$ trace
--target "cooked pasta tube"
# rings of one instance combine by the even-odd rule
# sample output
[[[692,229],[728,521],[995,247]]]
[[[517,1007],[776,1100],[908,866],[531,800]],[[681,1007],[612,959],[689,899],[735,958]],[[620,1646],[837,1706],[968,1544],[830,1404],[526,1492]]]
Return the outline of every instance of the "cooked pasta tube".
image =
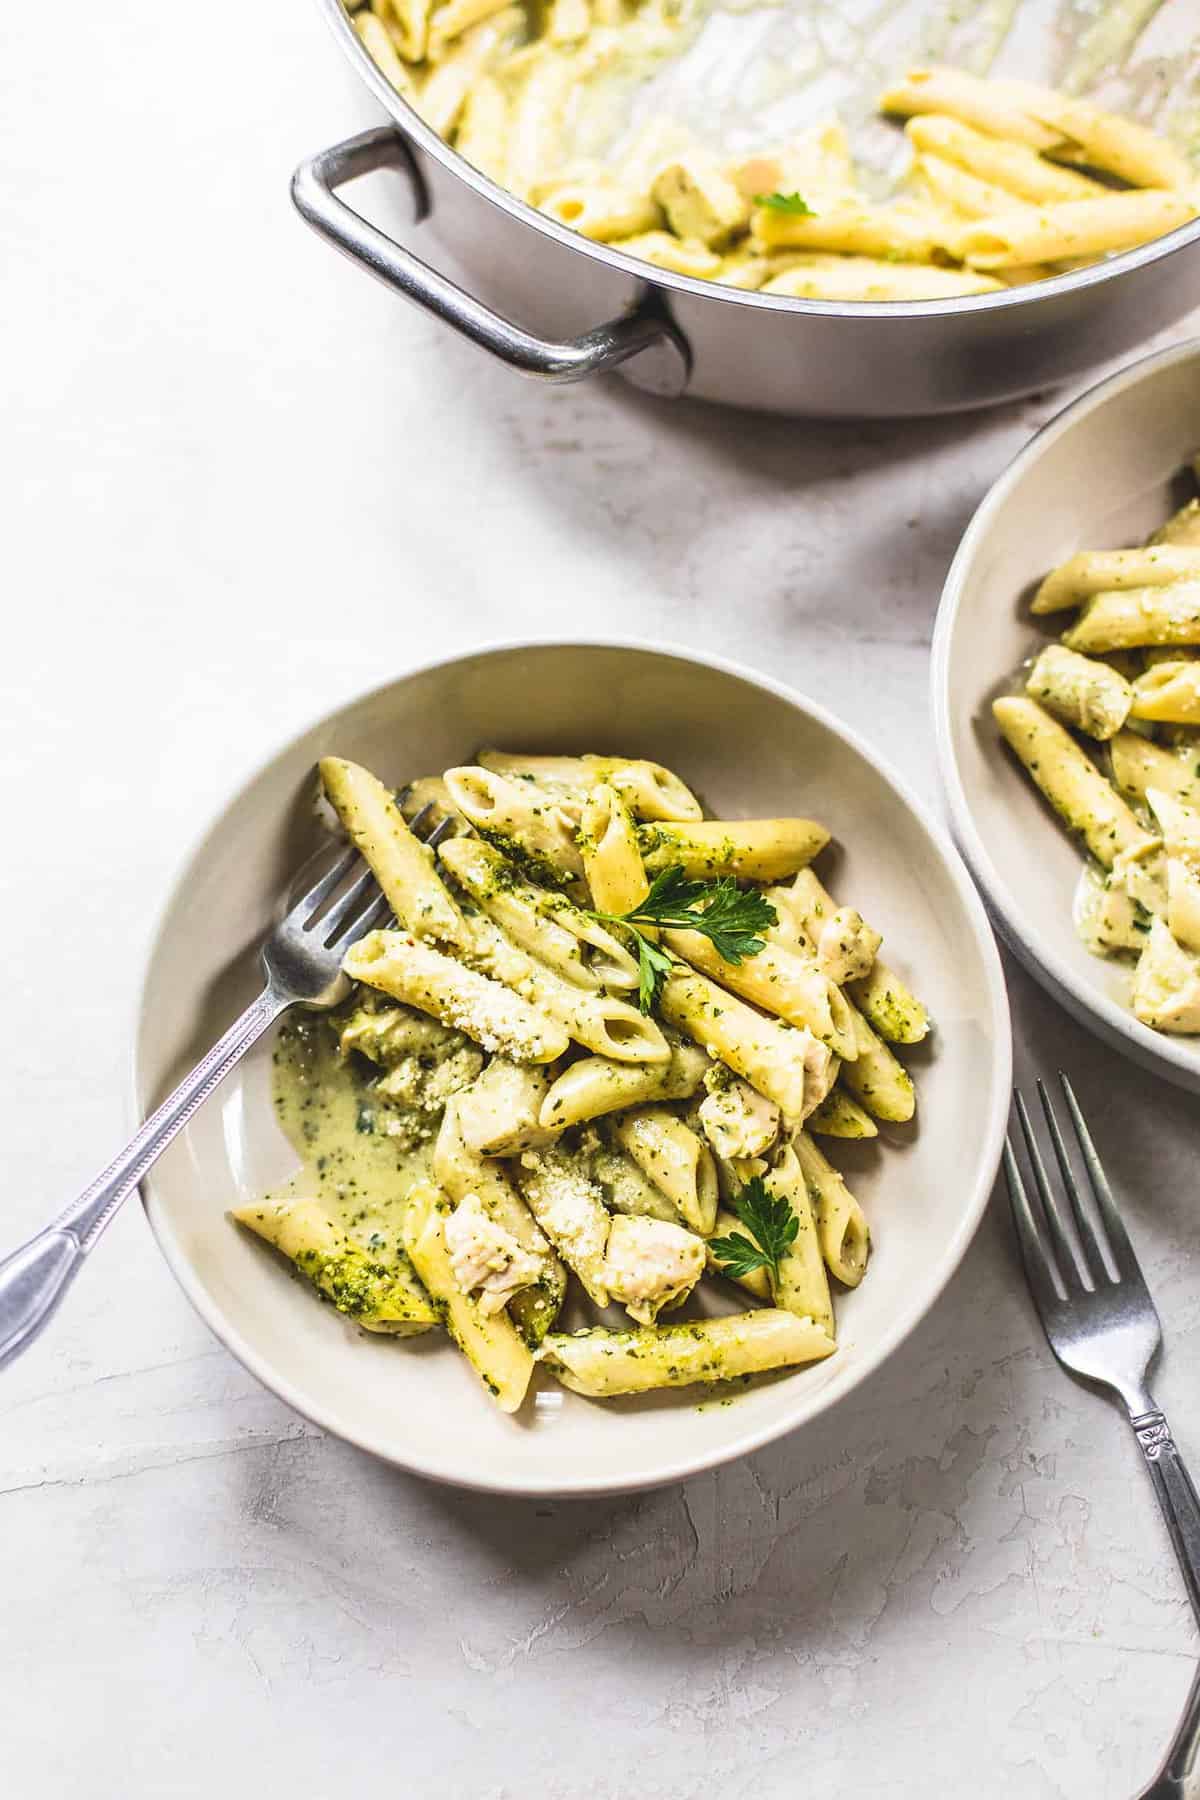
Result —
[[[621,999],[599,992],[589,992],[573,985],[513,943],[492,921],[482,915],[472,920],[472,958],[497,980],[562,1028],[576,1042],[604,1057],[629,1063],[663,1064],[670,1060],[670,1050],[656,1021]],[[544,1060],[520,1056],[513,1060]]]
[[[799,953],[767,943],[762,950],[735,965],[725,960],[709,939],[694,931],[668,930],[663,937],[668,948],[696,970],[792,1026],[808,1030],[839,1057],[846,1058],[856,1055],[856,1041],[848,1003],[838,986]]]
[[[1005,83],[982,79],[962,70],[938,65],[912,67],[882,93],[878,103],[880,111],[910,117],[925,114],[945,115],[990,136],[1025,145],[1032,150],[1044,152],[1063,144],[1062,132],[1028,114],[1018,102],[1005,96]]]
[[[649,888],[636,833],[630,814],[616,789],[603,782],[590,792],[583,810],[579,840],[587,879],[595,909],[613,915],[621,915],[633,910],[646,898]]]
[[[616,1140],[643,1172],[672,1201],[686,1225],[705,1237],[713,1231],[718,1201],[716,1170],[710,1150],[682,1119],[662,1107],[648,1107],[621,1116],[613,1127]]]
[[[1065,723],[1098,740],[1108,740],[1123,726],[1135,699],[1136,690],[1112,667],[1059,645],[1050,645],[1038,655],[1026,678],[1026,692],[1046,710]]]
[[[685,1223],[679,1210],[660,1187],[646,1176],[641,1169],[627,1154],[601,1144],[590,1153],[588,1161],[591,1177],[598,1187],[605,1206],[612,1212],[655,1219],[679,1225]]]
[[[457,1098],[463,1136],[467,1144],[482,1157],[503,1157],[546,1143],[552,1137],[540,1125],[540,1110],[552,1082],[542,1066],[516,1063],[502,1057],[493,1057],[470,1087]]]
[[[796,1237],[778,1263],[778,1273],[773,1285],[774,1304],[801,1317],[808,1317],[823,1328],[831,1338],[835,1337],[834,1318],[822,1244],[805,1175],[795,1150],[789,1145],[784,1148],[764,1181],[770,1193],[786,1201],[797,1223]]]
[[[616,181],[576,180],[553,186],[539,201],[539,210],[594,241],[614,241],[656,232],[662,223],[662,210],[649,194],[633,191]]]
[[[263,1201],[233,1210],[231,1217],[284,1254],[337,1309],[367,1331],[402,1336],[428,1331],[439,1321],[436,1310],[406,1260],[393,1265],[382,1265],[335,1223],[315,1200],[301,1198],[277,1201]]]
[[[443,777],[438,775],[418,778],[401,790],[398,799],[404,817],[410,825],[420,816],[423,832],[431,830],[448,819],[456,832],[470,829],[454,807]]]
[[[795,1154],[810,1192],[823,1257],[830,1271],[847,1287],[857,1286],[864,1275],[870,1251],[870,1234],[861,1206],[848,1189],[843,1178],[806,1133],[800,1132],[792,1138]]]
[[[1004,283],[978,270],[946,268],[917,263],[896,263],[864,256],[844,256],[815,253],[787,258],[785,266],[763,283],[760,292],[788,297],[877,303],[943,299],[1000,291]]]
[[[777,881],[805,866],[830,841],[827,828],[803,818],[780,818],[776,819],[645,824],[636,833],[646,869],[652,873],[677,864],[690,878],[713,879],[728,876],[757,881]]]
[[[989,136],[949,116],[925,115],[910,118],[905,132],[917,152],[937,155],[1011,194],[1017,199],[1042,208],[1057,203],[1069,203],[1106,195],[1111,191],[1083,175],[1047,162],[1031,147]],[[1042,260],[1036,256],[1022,260]]]
[[[401,57],[392,34],[384,23],[372,10],[362,10],[354,16],[353,26],[362,43],[376,65],[400,94],[410,98],[415,91],[415,84],[410,71]]]
[[[669,271],[699,279],[717,279],[722,267],[722,257],[695,239],[682,240],[667,231],[656,230],[610,240],[612,248]]]
[[[615,790],[634,817],[644,820],[700,820],[702,807],[683,781],[665,766],[645,759],[589,754],[578,757],[529,755],[488,750],[480,752],[479,765],[514,779],[527,779],[583,797],[602,782]]]
[[[1121,793],[1133,800],[1146,800],[1150,789],[1156,789],[1173,796],[1190,806],[1200,806],[1200,768],[1195,757],[1175,754],[1138,733],[1123,730],[1109,744],[1114,780]]]
[[[557,891],[548,891],[528,882],[503,853],[480,838],[448,838],[439,848],[438,857],[463,888],[514,941],[574,985],[592,991],[605,987],[625,991],[638,987],[638,966],[635,957],[604,927],[581,911]]]
[[[552,795],[539,791],[535,784],[517,782],[479,766],[464,766],[446,771],[445,782],[456,807],[482,835],[493,841],[514,860],[527,866],[538,879],[557,887],[569,886],[582,876],[583,865],[570,823]]]
[[[523,1153],[515,1166],[519,1189],[535,1220],[567,1266],[575,1272],[593,1303],[601,1307],[608,1304],[604,1262],[610,1221],[600,1190],[582,1158],[558,1146]]]
[[[1135,680],[1132,691],[1132,717],[1139,719],[1169,723],[1200,725],[1200,662],[1192,660],[1158,661]]]
[[[1181,193],[1158,190],[1108,192],[1101,197],[1044,204],[1035,209],[1028,206],[965,224],[958,235],[957,252],[970,267],[986,271],[1003,270],[1006,266],[1098,256],[1135,247],[1177,229],[1197,215],[1194,203]]]
[[[1154,543],[1135,549],[1079,552],[1050,572],[1040,584],[1030,610],[1039,615],[1074,607],[1102,592],[1165,586],[1184,579],[1200,580],[1200,549],[1168,542]]]
[[[1100,592],[1087,601],[1073,627],[1063,635],[1063,642],[1070,648],[1089,654],[1143,646],[1200,644],[1200,580],[1184,580],[1169,585]]]
[[[1190,187],[1196,174],[1187,158],[1160,135],[1133,120],[1104,110],[1081,98],[1020,81],[1005,81],[997,85],[1031,120],[1059,134],[1060,142],[1050,148],[1055,157],[1110,172],[1134,187],[1151,188]]]
[[[541,1106],[539,1122],[544,1129],[557,1130],[633,1106],[689,1098],[700,1089],[706,1070],[711,1066],[708,1056],[695,1044],[668,1037],[669,1060],[654,1064],[621,1063],[597,1055],[575,1061],[553,1082]]]
[[[364,768],[340,758],[324,757],[318,766],[322,787],[352,842],[370,867],[401,926],[416,937],[455,944],[465,941],[465,921],[437,872],[432,852],[413,835],[388,789]]]
[[[472,166],[496,182],[503,184],[507,165],[507,149],[510,126],[510,106],[507,94],[499,81],[482,73],[475,82],[463,104],[454,140],[455,150]]]
[[[748,1081],[753,1088],[775,1102],[787,1117],[802,1117],[805,1103],[807,1045],[812,1041],[809,1034],[763,1016],[702,975],[677,966],[664,982],[659,1003],[662,1017]]]
[[[842,1065],[841,1078],[844,1084],[873,1116],[884,1121],[902,1123],[911,1119],[915,1111],[915,1091],[911,1078],[887,1045],[855,1007],[851,1007],[856,1043],[856,1056]]]
[[[766,1308],[729,1317],[709,1318],[680,1324],[617,1332],[599,1329],[549,1334],[538,1356],[564,1385],[581,1394],[597,1398],[722,1380],[823,1359],[837,1346],[817,1323],[778,1309]]]
[[[527,1343],[535,1347],[558,1317],[566,1290],[566,1271],[519,1194],[505,1167],[498,1161],[484,1158],[466,1142],[459,1112],[462,1096],[455,1096],[448,1102],[434,1147],[433,1166],[434,1181],[456,1205],[474,1194],[488,1215],[525,1252],[539,1261],[538,1281],[514,1294],[507,1307]]]
[[[518,1062],[547,1063],[564,1053],[569,1039],[567,1028],[506,987],[398,931],[373,931],[353,945],[342,962],[346,974],[415,1007],[468,1036],[492,1053],[501,1053]]]
[[[504,1412],[515,1412],[522,1403],[533,1372],[533,1356],[505,1312],[488,1313],[459,1288],[445,1239],[447,1206],[431,1183],[419,1183],[411,1190],[404,1219],[405,1248],[430,1295],[442,1310],[446,1329]]]
[[[447,137],[457,124],[472,88],[495,54],[521,27],[524,15],[521,6],[509,6],[463,33],[432,68],[411,100],[416,111],[440,136]]]
[[[444,0],[429,14],[428,27],[427,56],[429,61],[436,62],[442,58],[448,45],[469,29],[490,18],[505,7],[507,0]]]
[[[714,1257],[710,1248],[706,1254],[706,1267],[709,1273],[719,1275],[734,1282],[757,1299],[771,1303],[772,1297],[770,1278],[766,1269],[761,1266],[742,1275],[734,1275]],[[741,1219],[730,1211],[718,1210],[713,1236],[722,1237],[738,1232],[749,1235]]]
[[[808,214],[796,214],[761,205],[753,214],[752,234],[755,244],[767,250],[788,248],[929,263],[947,246],[945,236],[937,231],[933,214],[912,218],[893,206],[872,205],[865,201],[848,199]]]
[[[834,1087],[805,1120],[806,1129],[812,1134],[857,1140],[873,1138],[878,1135],[878,1128],[871,1116],[848,1094],[839,1087]]]
[[[868,972],[862,977],[848,981],[848,993],[874,1030],[890,1043],[913,1044],[923,1041],[931,1028],[928,1011],[893,968],[875,954]],[[783,891],[814,949],[819,947],[827,927],[843,913],[811,868],[799,871],[790,888]],[[865,928],[882,945],[882,935],[864,922]]]
[[[914,160],[914,173],[924,184],[933,200],[965,218],[980,218],[1011,209],[1014,197],[1006,190],[983,180],[941,156],[929,152],[919,154]]]
[[[1065,729],[1031,699],[1006,697],[994,701],[992,711],[1003,735],[1045,797],[1071,830],[1079,834],[1098,861],[1110,868],[1117,854],[1145,845],[1150,839],[1126,804]]]
[[[1148,540],[1150,545],[1169,545],[1194,548],[1200,548],[1200,499],[1192,499],[1174,513]]]
[[[546,170],[556,166],[564,121],[570,98],[579,78],[578,58],[539,55],[540,45],[529,46],[532,53],[522,79],[515,85],[506,177],[509,188],[520,198],[528,200],[535,186],[544,181]]]

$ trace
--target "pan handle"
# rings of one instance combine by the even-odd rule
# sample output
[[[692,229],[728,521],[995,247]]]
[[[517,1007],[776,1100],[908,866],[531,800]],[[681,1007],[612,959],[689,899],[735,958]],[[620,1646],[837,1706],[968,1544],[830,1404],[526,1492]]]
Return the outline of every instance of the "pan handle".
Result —
[[[391,126],[368,130],[308,159],[294,172],[291,191],[294,203],[305,221],[336,248],[368,269],[370,273],[512,368],[548,383],[574,382],[616,366],[647,351],[655,352],[638,371],[638,385],[671,397],[683,392],[689,375],[689,357],[683,341],[671,323],[644,300],[637,309],[564,342],[541,339],[502,317],[364,219],[336,192],[343,184],[380,169],[393,169],[408,177],[420,221],[429,209],[421,174],[401,133]]]

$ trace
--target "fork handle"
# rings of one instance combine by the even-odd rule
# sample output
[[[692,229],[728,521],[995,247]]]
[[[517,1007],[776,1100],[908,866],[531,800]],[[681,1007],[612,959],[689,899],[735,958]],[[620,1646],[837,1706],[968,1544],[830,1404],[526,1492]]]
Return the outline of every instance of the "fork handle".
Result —
[[[1162,1410],[1154,1409],[1130,1415],[1130,1421],[1142,1452],[1186,1585],[1196,1619],[1200,1624],[1200,1500]]]
[[[84,1259],[116,1212],[160,1155],[239,1060],[290,1004],[268,988],[251,1004],[147,1120],[124,1149],[58,1218],[0,1263],[0,1368],[14,1359],[38,1336],[64,1295]]]

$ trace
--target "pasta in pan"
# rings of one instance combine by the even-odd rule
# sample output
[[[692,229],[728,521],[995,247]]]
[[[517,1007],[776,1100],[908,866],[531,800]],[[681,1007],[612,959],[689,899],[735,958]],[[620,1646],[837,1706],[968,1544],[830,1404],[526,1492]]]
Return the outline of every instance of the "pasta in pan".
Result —
[[[881,934],[830,896],[808,864],[830,835],[807,818],[709,821],[683,781],[659,764],[617,757],[543,757],[486,751],[480,761],[417,782],[398,797],[366,769],[336,757],[319,765],[323,797],[374,873],[396,916],[346,952],[349,998],[331,1015],[285,1026],[276,1049],[276,1111],[305,1164],[284,1188],[234,1216],[293,1263],[323,1299],[367,1330],[399,1337],[445,1330],[502,1411],[518,1410],[539,1366],[579,1393],[600,1397],[738,1378],[821,1359],[837,1350],[836,1294],[864,1278],[871,1244],[864,1212],[813,1137],[869,1139],[912,1112],[912,1081],[850,993],[895,1024],[893,1042],[917,1042],[929,1020],[901,977],[877,965]],[[431,815],[441,822],[433,851],[421,839]]]
[[[838,119],[823,119],[786,141],[734,156],[698,142],[686,128],[664,117],[614,140],[602,154],[580,121],[604,109],[605,92],[645,77],[692,45],[706,20],[702,0],[569,0],[501,6],[497,0],[445,0],[431,10],[424,0],[345,0],[364,47],[393,86],[470,164],[565,227],[671,272],[772,295],[875,303],[967,297],[1039,280],[1170,232],[1197,215],[1195,170],[1176,146],[1139,123],[1049,88],[937,66],[908,68],[879,98],[880,112],[906,124],[908,159],[898,192],[883,203],[868,197]]]
[[[991,710],[1001,734],[1042,795],[1089,853],[1074,906],[1078,932],[1089,949],[1129,968],[1131,1009],[1144,1024],[1167,1033],[1200,1034],[1200,552],[1195,534],[1196,502],[1190,502],[1140,547],[1078,552],[1043,578],[1032,600],[1034,616],[1074,614],[1059,641],[1042,648],[1023,673],[1022,691],[997,698]]]

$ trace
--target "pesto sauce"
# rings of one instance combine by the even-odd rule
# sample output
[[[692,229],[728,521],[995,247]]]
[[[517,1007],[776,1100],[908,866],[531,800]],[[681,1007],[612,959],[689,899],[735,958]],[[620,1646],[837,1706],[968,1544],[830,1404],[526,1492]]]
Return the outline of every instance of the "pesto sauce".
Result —
[[[272,1200],[303,1196],[319,1200],[331,1217],[384,1268],[395,1268],[402,1263],[401,1231],[404,1205],[411,1186],[431,1173],[432,1144],[403,1149],[387,1129],[394,1110],[371,1096],[360,1061],[340,1059],[334,1034],[325,1021],[299,1017],[283,1025],[273,1051],[273,1102],[278,1123],[302,1161],[302,1167],[265,1197]]]

